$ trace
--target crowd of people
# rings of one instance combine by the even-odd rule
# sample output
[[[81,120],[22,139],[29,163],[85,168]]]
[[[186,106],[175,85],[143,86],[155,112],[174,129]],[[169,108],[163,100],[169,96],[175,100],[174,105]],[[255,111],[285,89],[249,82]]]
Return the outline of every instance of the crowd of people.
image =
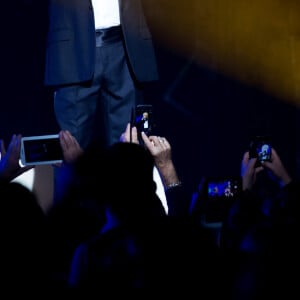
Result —
[[[3,219],[7,223],[3,228],[3,244],[6,251],[3,257],[4,286],[21,287],[30,291],[36,290],[37,286],[52,290],[63,289],[68,292],[81,291],[91,295],[101,291],[113,293],[121,291],[149,293],[159,291],[182,292],[191,297],[195,291],[208,294],[213,297],[220,293],[232,299],[255,299],[277,295],[288,297],[297,293],[296,275],[290,270],[297,270],[298,260],[298,246],[296,233],[299,217],[299,184],[288,173],[276,150],[272,148],[272,160],[256,164],[257,158],[251,158],[246,150],[241,163],[242,189],[233,199],[223,219],[219,237],[217,241],[212,230],[199,221],[200,212],[195,207],[178,174],[172,158],[172,147],[165,137],[142,135],[143,145],[139,144],[137,128],[128,124],[119,141],[108,147],[93,146],[84,151],[68,130],[59,132],[66,174],[64,197],[45,214],[39,205],[34,192],[12,180],[33,167],[19,166],[20,135],[13,135],[7,149],[2,140],[0,167],[1,191],[5,198],[2,202]],[[158,171],[165,190],[168,207],[167,213],[156,191],[156,183],[152,176],[154,167]],[[198,202],[202,200],[199,192]]]
[[[60,128],[59,137],[64,159],[62,163],[54,166],[55,191],[51,208],[45,212],[40,206],[36,194],[14,179],[35,167],[19,165],[22,134],[14,134],[7,147],[0,140],[0,177],[2,233],[1,282],[3,289],[12,295],[21,293],[24,297],[36,293],[41,297],[52,292],[63,291],[70,295],[89,297],[114,296],[162,296],[205,297],[211,300],[220,297],[235,300],[252,300],[275,297],[290,299],[299,297],[297,279],[299,248],[297,239],[300,187],[299,182],[288,173],[275,148],[271,147],[271,157],[257,165],[258,157],[252,157],[247,149],[242,158],[240,178],[242,188],[236,193],[226,195],[230,199],[223,208],[217,230],[201,217],[207,215],[203,189],[192,195],[187,192],[172,158],[172,148],[167,138],[142,132],[129,121],[132,109],[144,103],[143,95],[145,84],[159,78],[151,35],[143,7],[143,1],[137,0],[116,1],[48,0],[48,31],[46,46],[45,85],[53,89],[55,115]],[[159,176],[167,203],[167,209],[157,193],[158,182],[154,177],[154,169]]]

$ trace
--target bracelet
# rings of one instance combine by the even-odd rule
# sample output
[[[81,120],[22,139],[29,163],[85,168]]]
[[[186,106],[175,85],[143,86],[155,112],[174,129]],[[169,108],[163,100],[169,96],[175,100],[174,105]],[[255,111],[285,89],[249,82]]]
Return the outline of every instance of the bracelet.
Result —
[[[169,190],[174,188],[177,187],[182,186],[182,182],[178,181],[179,182],[175,182],[170,184],[166,186],[165,190]]]

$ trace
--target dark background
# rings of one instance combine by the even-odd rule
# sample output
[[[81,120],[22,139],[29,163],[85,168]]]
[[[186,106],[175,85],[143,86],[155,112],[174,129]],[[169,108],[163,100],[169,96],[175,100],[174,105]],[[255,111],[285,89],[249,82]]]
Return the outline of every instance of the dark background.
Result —
[[[160,74],[160,81],[147,85],[146,101],[154,105],[154,114],[157,125],[156,130],[157,134],[166,137],[171,143],[173,150],[173,157],[180,176],[190,192],[196,189],[202,176],[235,176],[239,174],[241,159],[249,144],[251,136],[255,134],[267,134],[271,136],[273,144],[292,176],[299,177],[299,110],[296,106],[283,101],[256,88],[242,83],[224,75],[216,69],[213,70],[196,62],[192,55],[187,56],[179,53],[173,48],[162,44],[154,31],[153,35]],[[43,80],[46,27],[46,1],[17,0],[4,5],[3,13],[7,16],[2,19],[1,48],[1,91],[0,136],[8,144],[10,138],[13,133],[20,133],[24,136],[57,133],[59,129],[54,116],[51,91],[43,86]]]

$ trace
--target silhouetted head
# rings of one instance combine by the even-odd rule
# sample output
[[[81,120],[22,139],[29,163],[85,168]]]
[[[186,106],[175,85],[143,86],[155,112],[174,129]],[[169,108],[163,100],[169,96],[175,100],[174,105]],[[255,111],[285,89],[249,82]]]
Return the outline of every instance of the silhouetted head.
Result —
[[[149,216],[165,214],[164,209],[160,200],[156,194],[156,184],[153,178],[154,160],[151,154],[143,147],[137,144],[131,143],[120,143],[115,144],[108,148],[105,157],[105,162],[103,178],[105,183],[104,188],[106,192],[108,206],[117,214],[124,217],[129,216],[132,218],[139,216]]]

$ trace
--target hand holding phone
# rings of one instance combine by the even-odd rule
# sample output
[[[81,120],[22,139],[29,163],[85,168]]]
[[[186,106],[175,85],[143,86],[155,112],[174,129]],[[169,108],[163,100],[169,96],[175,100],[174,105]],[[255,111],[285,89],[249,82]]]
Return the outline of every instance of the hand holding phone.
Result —
[[[32,165],[53,164],[62,163],[63,159],[63,154],[62,149],[60,143],[59,134],[54,134],[52,135],[30,136],[21,138],[21,144],[20,157],[22,165],[26,166],[27,165]]]

